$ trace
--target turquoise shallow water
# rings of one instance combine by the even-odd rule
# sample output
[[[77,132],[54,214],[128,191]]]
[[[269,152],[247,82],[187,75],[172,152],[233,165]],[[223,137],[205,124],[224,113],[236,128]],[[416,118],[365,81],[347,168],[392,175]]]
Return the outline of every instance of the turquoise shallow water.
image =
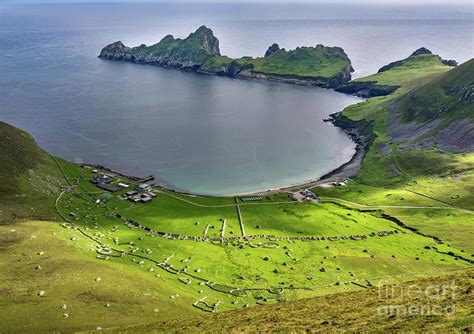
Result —
[[[0,7],[0,118],[32,133],[45,150],[70,160],[104,164],[127,173],[142,175],[153,173],[162,181],[184,190],[208,194],[230,194],[275,188],[314,179],[348,161],[354,152],[354,144],[339,130],[320,121],[328,115],[361,100],[329,90],[272,83],[262,83],[207,76],[148,66],[98,60],[97,54],[104,45],[120,39],[129,45],[156,42],[169,32],[181,38],[203,23],[211,27],[221,42],[221,52],[232,56],[261,55],[272,42],[288,48],[319,43],[342,46],[353,61],[357,76],[368,74],[390,61],[405,57],[413,50],[423,45],[447,58],[466,60],[472,54],[472,38],[461,34],[473,29],[468,13],[463,8],[440,11],[412,8],[351,7],[269,4],[261,5],[161,4],[74,4],[70,5],[24,5]]]

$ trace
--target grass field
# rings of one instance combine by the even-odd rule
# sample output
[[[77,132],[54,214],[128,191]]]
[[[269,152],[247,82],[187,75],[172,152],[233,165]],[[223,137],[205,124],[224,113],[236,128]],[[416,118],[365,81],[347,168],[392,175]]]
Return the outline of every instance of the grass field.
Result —
[[[130,270],[130,265],[116,261],[101,261],[96,259],[96,244],[89,239],[81,238],[76,231],[62,228],[56,223],[41,221],[26,221],[8,225],[0,225],[0,250],[2,261],[0,261],[1,278],[0,283],[1,298],[0,307],[2,318],[0,325],[0,332],[68,332],[82,330],[93,330],[99,327],[123,326],[136,322],[149,322],[173,318],[177,318],[197,312],[189,305],[194,299],[184,291],[180,293],[180,298],[189,302],[176,304],[168,297],[177,290],[164,280],[150,275],[144,270]],[[40,296],[42,290],[44,295]]]
[[[92,169],[82,168],[80,173],[69,177],[79,185],[63,196],[59,202],[59,208],[66,216],[72,209],[75,217],[74,223],[105,245],[146,257],[143,270],[148,270],[166,259],[168,264],[182,273],[177,275],[162,269],[161,277],[198,298],[208,296],[221,302],[219,308],[224,310],[281,300],[292,300],[319,294],[322,288],[327,293],[361,288],[351,282],[377,281],[381,277],[391,276],[394,281],[411,274],[421,274],[470,267],[469,260],[463,260],[461,251],[405,228],[384,217],[381,210],[361,210],[337,203],[312,204],[272,201],[271,197],[258,204],[239,203],[242,218],[248,240],[242,238],[235,202],[220,200],[212,206],[210,198],[197,201],[193,198],[158,190],[158,195],[152,203],[136,204],[119,199],[125,190],[115,194],[104,204],[94,205],[93,200],[102,196],[88,180],[92,177]],[[181,235],[176,239],[151,235],[147,231],[125,227],[120,219],[113,218],[116,213],[127,219],[135,221],[156,231]],[[235,296],[225,292],[226,288],[220,292],[200,283],[212,281],[232,289],[243,289],[245,296]],[[203,237],[208,224],[207,241],[191,241],[181,237]],[[192,275],[190,284],[183,284],[179,279],[183,273]],[[269,291],[276,288],[283,289],[281,294],[274,296]],[[226,224],[224,238],[220,239],[224,220]],[[313,237],[321,240],[305,241],[299,239]],[[111,258],[112,261],[124,261],[125,258]],[[391,232],[385,236],[378,236],[379,232]],[[339,240],[329,240],[335,236]],[[130,262],[133,267],[138,262]]]

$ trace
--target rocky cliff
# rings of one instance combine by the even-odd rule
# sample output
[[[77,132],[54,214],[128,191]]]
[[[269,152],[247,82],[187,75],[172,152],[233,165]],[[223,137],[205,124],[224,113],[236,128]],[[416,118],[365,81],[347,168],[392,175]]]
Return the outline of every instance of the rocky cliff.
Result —
[[[159,43],[149,46],[143,44],[137,47],[131,48],[126,46],[121,42],[116,42],[107,46],[101,50],[99,57],[112,60],[128,61],[132,62],[153,64],[165,67],[172,67],[188,69],[197,69],[209,58],[215,56],[220,56],[219,43],[218,39],[214,36],[212,30],[202,25],[201,27],[184,39],[176,39],[171,35],[165,36]]]
[[[276,43],[270,46],[264,56],[259,58],[245,57],[234,59],[220,55],[218,39],[214,36],[212,30],[203,25],[184,39],[178,39],[170,35],[165,36],[159,43],[149,46],[143,44],[137,47],[128,47],[119,41],[102,48],[99,58],[148,64],[160,66],[191,70],[196,72],[242,78],[280,81],[298,84],[313,85],[333,88],[348,82],[351,78],[352,67],[350,60],[341,47],[327,47],[319,44],[314,47],[303,47],[287,51]]]

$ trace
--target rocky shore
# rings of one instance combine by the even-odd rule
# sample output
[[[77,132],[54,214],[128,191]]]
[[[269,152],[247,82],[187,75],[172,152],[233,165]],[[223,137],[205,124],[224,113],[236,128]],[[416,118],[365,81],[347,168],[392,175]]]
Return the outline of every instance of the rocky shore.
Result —
[[[351,160],[327,174],[323,175],[319,180],[325,180],[337,178],[345,178],[354,176],[359,173],[363,159],[375,139],[376,135],[373,131],[373,123],[366,120],[355,121],[343,115],[341,111],[330,115],[330,117],[327,121],[331,122],[335,126],[341,128],[353,141],[356,145],[356,152],[351,159]]]
[[[277,189],[252,193],[255,195],[269,195],[281,192],[292,191],[303,188],[310,188],[322,185],[352,177],[358,174],[361,168],[362,161],[369,150],[374,141],[376,136],[373,130],[373,123],[365,120],[354,121],[343,115],[341,111],[330,115],[324,122],[329,122],[343,130],[352,140],[356,145],[356,152],[349,161],[328,173],[320,177],[319,179]]]

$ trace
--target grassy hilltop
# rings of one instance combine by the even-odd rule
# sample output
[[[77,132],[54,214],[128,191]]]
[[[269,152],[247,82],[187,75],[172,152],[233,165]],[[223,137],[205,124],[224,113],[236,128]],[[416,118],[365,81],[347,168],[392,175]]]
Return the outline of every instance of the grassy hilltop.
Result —
[[[413,145],[412,138],[393,138],[389,127],[412,122],[412,119],[392,118],[416,106],[418,100],[431,92],[442,95],[439,119],[472,116],[461,100],[449,96],[471,97],[472,61],[453,69],[433,55],[412,55],[405,62],[358,81],[368,81],[396,88],[388,95],[372,97],[365,102],[346,108],[342,114],[349,119],[371,121],[375,138],[363,162],[361,173],[345,186],[314,188],[320,199],[318,205],[310,201],[294,202],[284,193],[258,197],[204,198],[180,194],[154,187],[156,197],[149,203],[134,203],[122,198],[138,181],[104,170],[95,171],[50,156],[40,149],[29,135],[4,123],[0,123],[1,189],[0,213],[1,293],[0,312],[6,316],[0,324],[0,332],[37,332],[94,330],[98,328],[136,332],[163,331],[281,330],[414,330],[429,329],[448,330],[469,328],[472,324],[471,297],[474,225],[474,156],[472,152],[443,151],[441,144],[426,146]],[[422,285],[447,283],[454,279],[458,282],[460,296],[456,300],[457,314],[440,317],[390,318],[377,315],[375,305],[382,304],[375,288],[378,284],[408,284],[415,279]],[[131,186],[112,194],[96,187],[89,181],[100,172],[109,173],[115,186],[121,181]],[[210,317],[206,311],[218,311]],[[426,297],[416,301],[425,304]]]

